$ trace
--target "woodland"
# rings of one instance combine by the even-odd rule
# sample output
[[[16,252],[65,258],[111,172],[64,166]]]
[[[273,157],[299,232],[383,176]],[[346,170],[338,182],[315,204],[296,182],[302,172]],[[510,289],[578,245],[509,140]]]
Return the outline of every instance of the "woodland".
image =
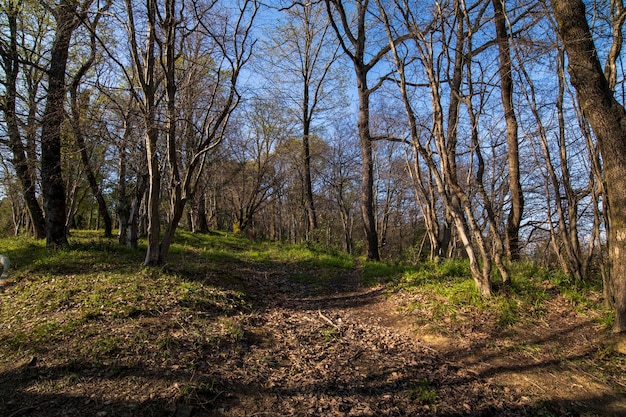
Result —
[[[0,411],[10,415],[366,415],[620,415],[624,410],[624,335],[626,331],[626,86],[622,47],[626,10],[621,0],[315,0],[308,2],[284,0],[3,0],[0,5],[0,252],[5,269],[0,282]]]
[[[622,2],[464,1],[427,2],[377,1],[256,2],[252,1],[45,1],[9,0],[2,5],[0,51],[2,62],[0,124],[2,234],[44,237],[49,248],[66,247],[68,230],[102,228],[106,237],[116,233],[120,244],[136,248],[139,237],[148,239],[144,265],[163,265],[178,227],[197,232],[227,230],[250,237],[291,242],[316,242],[373,260],[389,259],[410,261],[466,258],[480,295],[490,297],[496,280],[508,286],[510,264],[526,258],[560,270],[577,281],[602,278],[606,302],[615,309],[614,332],[626,332],[626,188],[623,169],[626,152],[623,127],[625,87],[621,56],[625,13]]]

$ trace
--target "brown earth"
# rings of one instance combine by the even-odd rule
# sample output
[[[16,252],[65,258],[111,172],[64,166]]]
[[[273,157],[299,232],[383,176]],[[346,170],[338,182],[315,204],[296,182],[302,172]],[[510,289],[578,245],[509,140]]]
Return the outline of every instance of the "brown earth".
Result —
[[[550,416],[626,416],[626,359],[613,351],[606,332],[589,315],[573,313],[568,301],[555,292],[548,301],[548,311],[538,322],[525,322],[502,330],[487,316],[434,320],[421,310],[407,309],[420,296],[404,292],[389,293],[385,287],[361,287],[358,270],[324,285],[286,267],[283,271],[249,272],[242,281],[252,307],[217,320],[207,314],[206,333],[176,309],[139,315],[123,326],[110,326],[111,336],[126,341],[141,333],[142,339],[160,340],[156,345],[131,344],[135,352],[113,350],[106,359],[76,360],[71,346],[51,346],[48,353],[25,356],[0,374],[0,415],[7,417],[28,416],[242,416]]]

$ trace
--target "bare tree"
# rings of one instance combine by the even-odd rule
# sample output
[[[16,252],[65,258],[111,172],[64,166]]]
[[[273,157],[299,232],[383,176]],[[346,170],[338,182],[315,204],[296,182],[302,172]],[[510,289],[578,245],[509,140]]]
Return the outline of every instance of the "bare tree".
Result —
[[[626,332],[626,183],[623,168],[626,164],[626,128],[626,110],[615,98],[609,82],[603,72],[586,17],[584,3],[580,0],[552,0],[552,7],[569,62],[568,69],[571,81],[576,89],[579,103],[597,138],[601,152],[606,180],[609,209],[609,233],[608,238],[613,303],[615,310],[614,332],[621,333]]]
[[[342,49],[352,62],[356,76],[359,105],[358,131],[360,139],[362,166],[361,208],[367,244],[367,258],[371,260],[380,260],[378,234],[376,229],[375,200],[373,185],[374,181],[373,142],[385,138],[376,136],[371,133],[370,118],[370,99],[372,94],[381,87],[385,79],[384,75],[372,86],[368,81],[368,77],[376,65],[380,63],[391,50],[390,44],[375,45],[372,41],[371,16],[381,14],[384,8],[380,7],[375,12],[369,0],[358,0],[352,3],[345,2],[341,0],[326,0],[326,5],[332,26],[336,33]],[[400,43],[408,39],[407,35],[394,35],[391,40],[392,45]],[[354,13],[349,9],[354,8]]]
[[[283,186],[284,177],[281,173],[284,167],[277,152],[288,139],[291,132],[290,120],[282,110],[280,104],[259,98],[254,100],[246,112],[246,131],[240,132],[240,138],[232,138],[228,144],[233,160],[234,165],[232,173],[232,179],[226,189],[231,199],[231,209],[234,213],[233,229],[235,233],[244,232],[252,223],[255,215],[277,195]]]
[[[161,179],[157,150],[158,134],[158,129],[156,117],[157,111],[157,93],[160,82],[157,73],[156,49],[157,45],[156,33],[157,29],[157,0],[146,0],[145,7],[146,18],[145,51],[139,48],[139,29],[136,24],[135,9],[133,4],[130,0],[126,0],[127,25],[134,78],[138,83],[142,93],[138,98],[145,128],[145,148],[147,160],[149,180],[148,184],[148,247],[144,264],[149,265],[159,264],[160,213],[159,209],[160,201]]]
[[[105,237],[112,237],[112,219],[100,185],[96,178],[96,175],[85,138],[82,116],[86,108],[88,108],[88,100],[81,100],[79,89],[84,77],[94,64],[96,60],[96,31],[100,20],[103,15],[111,5],[111,0],[109,0],[94,17],[93,20],[85,24],[90,32],[89,47],[90,51],[88,57],[82,64],[70,82],[70,122],[74,135],[75,145],[79,152],[81,159],[89,185],[98,206],[98,211],[104,223],[104,233]]]
[[[467,63],[476,51],[472,50],[471,37],[476,28],[467,15],[468,11],[460,1],[455,1],[450,11],[440,7],[435,9],[431,20],[422,25],[406,2],[395,2],[403,19],[400,23],[410,31],[414,46],[427,80],[423,85],[429,89],[432,113],[425,143],[421,133],[422,129],[409,93],[409,86],[416,86],[407,79],[407,65],[412,62],[411,54],[396,47],[393,34],[394,29],[386,12],[382,14],[398,73],[398,82],[409,125],[410,142],[426,165],[453,221],[470,263],[470,269],[479,292],[487,298],[492,294],[490,275],[493,261],[475,214],[470,195],[463,187],[459,178],[460,169],[457,163],[458,141],[458,126],[460,118],[460,108],[463,101],[468,104],[462,89]],[[449,73],[442,72],[442,66],[438,61],[443,58],[436,55],[436,49],[441,47],[449,69]],[[446,33],[448,12],[457,26],[450,34]],[[443,83],[447,83],[449,94],[445,101],[447,105],[447,116],[444,110]],[[478,3],[473,6],[478,9],[476,22],[479,22],[485,4]],[[474,113],[470,108],[469,113],[471,117]],[[440,39],[443,45],[436,44]],[[452,48],[452,41],[457,44]]]
[[[508,19],[506,13],[504,0],[492,0],[497,43],[499,52],[499,67],[501,98],[506,123],[508,151],[509,187],[511,208],[509,212],[506,230],[506,247],[508,258],[512,261],[520,260],[519,248],[519,232],[523,214],[524,200],[520,177],[520,165],[518,135],[518,125],[513,102],[513,82],[510,43],[511,32],[508,28]]]
[[[337,62],[339,45],[334,40],[326,12],[319,3],[295,4],[291,7],[284,10],[287,17],[286,23],[278,28],[269,53],[273,71],[280,70],[283,76],[278,82],[278,89],[288,89],[284,94],[297,108],[297,116],[301,124],[301,157],[305,210],[308,222],[308,233],[317,228],[317,217],[314,203],[311,171],[311,142],[315,120],[321,113],[337,106],[336,101],[340,91],[337,76],[332,67]]]
[[[358,168],[358,151],[355,145],[357,140],[356,135],[342,123],[335,127],[327,152],[322,156],[323,162],[319,175],[326,186],[326,192],[330,201],[329,216],[332,220],[336,218],[335,212],[339,212],[342,248],[348,253],[353,253],[354,243],[353,229],[355,218],[355,212],[358,206],[358,185],[359,181]],[[328,232],[328,241],[332,240]]]
[[[170,186],[173,191],[170,203],[171,215],[159,246],[158,264],[165,262],[173,237],[186,205],[196,191],[206,159],[207,153],[219,145],[228,126],[230,118],[240,102],[241,96],[238,90],[238,82],[242,69],[250,58],[254,41],[250,40],[252,25],[258,10],[258,4],[253,0],[244,0],[233,15],[229,13],[219,16],[224,19],[222,24],[205,20],[217,3],[204,4],[200,2],[194,4],[193,22],[198,28],[202,28],[207,39],[211,41],[210,50],[214,51],[207,59],[214,61],[213,76],[213,84],[209,92],[200,125],[196,127],[199,133],[193,143],[188,143],[186,164],[179,156],[181,149],[177,146],[176,121],[177,116],[176,99],[178,83],[176,69],[176,61],[184,51],[176,51],[178,44],[187,33],[177,36],[177,26],[182,23],[176,20],[180,12],[176,7],[176,0],[168,0],[163,25],[168,31],[163,47],[165,52],[161,57],[161,63],[164,68],[167,110],[167,121],[166,134],[168,162],[170,169]]]

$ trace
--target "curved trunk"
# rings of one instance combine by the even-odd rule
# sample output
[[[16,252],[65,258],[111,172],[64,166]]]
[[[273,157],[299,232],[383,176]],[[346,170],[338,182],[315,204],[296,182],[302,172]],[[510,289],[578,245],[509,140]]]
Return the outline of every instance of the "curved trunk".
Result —
[[[603,160],[607,189],[610,231],[608,236],[609,254],[611,265],[611,284],[616,316],[612,331],[620,333],[626,332],[626,179],[624,175],[626,164],[626,112],[623,106],[617,102],[601,67],[585,15],[585,6],[581,0],[552,0],[553,9],[569,60],[568,69],[572,83],[576,89],[578,101],[597,138]]]

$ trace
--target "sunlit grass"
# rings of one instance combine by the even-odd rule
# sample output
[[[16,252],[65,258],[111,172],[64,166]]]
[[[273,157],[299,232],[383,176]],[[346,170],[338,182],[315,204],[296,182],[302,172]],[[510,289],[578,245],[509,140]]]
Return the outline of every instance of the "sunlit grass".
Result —
[[[146,249],[131,249],[119,246],[115,240],[100,238],[98,232],[82,232],[71,233],[68,249],[62,250],[47,250],[43,242],[24,238],[0,239],[1,252],[10,258],[13,266],[7,287],[0,297],[0,350],[6,360],[24,355],[41,353],[56,349],[70,349],[69,355],[78,360],[82,357],[94,359],[114,355],[117,350],[133,351],[155,343],[158,337],[168,333],[167,327],[154,334],[138,332],[132,337],[127,337],[127,326],[134,327],[145,318],[167,315],[180,316],[171,326],[186,325],[192,327],[201,323],[196,317],[227,316],[249,307],[244,294],[234,289],[220,286],[215,282],[206,279],[211,245],[219,240],[202,239],[203,246],[193,248],[185,242],[175,244],[171,259],[173,267],[147,268],[142,265]],[[198,334],[208,333],[214,329],[203,328]],[[180,267],[184,257],[187,266]]]
[[[500,284],[494,285],[494,295],[490,298],[481,297],[471,276],[467,260],[448,260],[440,263],[426,263],[404,268],[375,265],[374,270],[387,271],[393,283],[393,291],[404,291],[416,294],[416,300],[405,308],[410,311],[419,312],[424,322],[433,321],[459,322],[468,317],[491,317],[497,328],[504,329],[520,323],[534,322],[543,318],[548,311],[545,302],[552,296],[559,295],[571,301],[573,311],[581,315],[591,311],[600,312],[598,321],[606,322],[609,315],[598,302],[601,291],[596,282],[586,283],[577,283],[570,280],[560,272],[543,269],[529,262],[521,262],[511,266],[511,285],[503,288]]]
[[[211,332],[224,333],[224,337],[232,339],[232,328],[217,325],[209,330],[197,317],[221,317],[219,323],[225,323],[224,319],[241,312],[254,310],[254,301],[245,293],[244,277],[269,271],[279,272],[286,279],[322,290],[330,289],[336,279],[357,266],[364,285],[386,285],[390,294],[401,292],[414,294],[413,300],[404,308],[426,323],[462,323],[476,317],[492,321],[498,329],[506,329],[519,323],[539,320],[547,314],[546,299],[557,294],[568,300],[576,314],[601,311],[598,320],[606,326],[610,326],[611,314],[600,307],[597,283],[576,283],[559,273],[546,270],[528,262],[511,265],[512,283],[507,289],[497,286],[493,297],[486,299],[479,295],[471,277],[467,260],[450,260],[438,263],[425,262],[415,265],[381,262],[355,261],[352,256],[312,244],[291,244],[256,241],[221,232],[202,235],[182,231],[176,236],[166,266],[148,269],[142,265],[145,254],[145,241],[136,249],[119,246],[114,238],[103,238],[99,232],[72,231],[67,250],[47,250],[43,242],[24,238],[0,239],[0,251],[11,259],[13,266],[9,285],[0,305],[0,349],[8,353],[37,352],[77,333],[82,336],[72,343],[91,343],[99,355],[113,354],[115,346],[128,349],[130,344],[142,344],[140,332],[134,338],[117,339],[111,334],[101,333],[97,328],[137,322],[142,319],[171,313],[184,314],[184,326],[204,326],[194,331],[199,341],[212,339]],[[166,333],[157,335],[144,335],[156,343],[170,345],[176,341]],[[76,350],[85,354],[94,354],[85,347]]]
[[[80,357],[103,358],[119,351],[136,351],[151,346],[176,346],[177,339],[171,335],[175,328],[186,327],[196,344],[225,338],[233,341],[237,324],[228,317],[252,310],[252,301],[244,291],[243,276],[286,266],[291,280],[298,281],[297,272],[301,270],[304,281],[324,286],[343,271],[353,268],[354,264],[351,256],[312,245],[293,245],[251,240],[225,233],[195,234],[182,231],[177,234],[166,263],[163,267],[143,267],[146,243],[141,240],[139,250],[118,245],[116,238],[103,238],[101,231],[72,231],[67,249],[61,250],[47,250],[44,242],[21,237],[0,239],[0,251],[11,259],[13,267],[0,307],[0,348],[5,358],[51,351],[62,345],[78,361]],[[126,326],[137,327],[145,319],[171,316],[174,321],[158,332],[134,330],[132,337],[128,337]]]

